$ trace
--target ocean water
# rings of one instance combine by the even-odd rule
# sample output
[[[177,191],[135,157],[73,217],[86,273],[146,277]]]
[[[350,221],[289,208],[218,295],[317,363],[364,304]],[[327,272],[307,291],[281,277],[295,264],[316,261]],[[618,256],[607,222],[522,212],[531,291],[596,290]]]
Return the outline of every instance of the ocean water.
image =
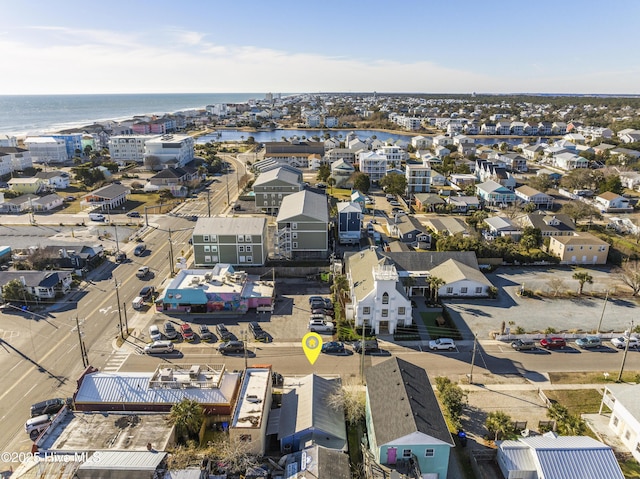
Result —
[[[227,94],[203,93],[201,94],[117,94],[71,95],[0,95],[0,134],[9,134],[17,136],[32,134],[52,133],[64,129],[87,125],[106,120],[123,120],[136,115],[170,113],[183,110],[202,108],[209,104],[224,103],[242,103],[252,99],[264,99],[265,93],[231,93]]]

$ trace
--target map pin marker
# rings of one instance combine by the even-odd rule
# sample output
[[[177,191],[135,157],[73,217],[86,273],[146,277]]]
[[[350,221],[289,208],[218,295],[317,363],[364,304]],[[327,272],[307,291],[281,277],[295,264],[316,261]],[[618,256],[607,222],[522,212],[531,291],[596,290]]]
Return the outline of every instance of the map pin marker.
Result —
[[[305,354],[307,358],[311,365],[313,365],[319,356],[322,348],[323,341],[320,335],[314,332],[310,332],[305,335],[302,340],[302,346]]]

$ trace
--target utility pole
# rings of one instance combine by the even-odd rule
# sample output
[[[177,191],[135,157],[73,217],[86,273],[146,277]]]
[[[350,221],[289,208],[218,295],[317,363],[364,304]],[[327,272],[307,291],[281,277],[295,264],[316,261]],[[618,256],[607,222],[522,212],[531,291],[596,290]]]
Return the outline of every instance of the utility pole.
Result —
[[[82,336],[78,317],[77,314],[75,318],[76,324],[76,328],[78,333],[79,343],[79,347],[84,368],[88,367],[88,359],[83,341],[82,340]]]
[[[124,301],[122,304],[124,314],[125,324],[125,329],[127,332],[127,337],[128,335],[128,319],[126,309],[126,304]]]
[[[207,196],[207,203],[208,217],[211,217],[211,212],[210,195],[210,190],[208,189],[206,190]]]
[[[169,242],[170,250],[169,252],[170,270],[172,278],[175,274],[174,265],[174,257],[172,239],[172,232],[171,228],[168,229],[169,238]]]
[[[474,337],[474,344],[471,363],[471,368],[469,376],[469,385],[473,384],[473,372],[475,359],[477,348],[477,332]]]
[[[243,334],[244,338],[244,359],[245,373],[246,373],[248,366],[248,360],[247,341],[247,331],[245,330]]]
[[[227,206],[230,206],[230,197],[228,179],[228,170],[225,174],[226,191],[227,195]]]
[[[598,333],[600,333],[601,327],[603,320],[604,315],[606,306],[607,304],[609,290],[606,290],[606,293],[603,307],[597,330],[595,331]]]
[[[624,351],[621,365],[618,377],[616,382],[621,382],[624,368],[629,348],[631,336],[634,327],[634,323],[632,319],[631,324],[631,325],[628,336],[626,338],[625,348]]]
[[[364,378],[364,370],[366,346],[365,335],[365,322],[363,318],[362,323],[362,332],[361,345],[360,372],[361,382],[364,386],[365,381]]]
[[[119,285],[114,275],[115,289],[116,289],[117,301],[118,308],[119,320],[120,331],[121,339],[124,340],[124,330],[123,326],[122,317],[121,305],[119,295]]]

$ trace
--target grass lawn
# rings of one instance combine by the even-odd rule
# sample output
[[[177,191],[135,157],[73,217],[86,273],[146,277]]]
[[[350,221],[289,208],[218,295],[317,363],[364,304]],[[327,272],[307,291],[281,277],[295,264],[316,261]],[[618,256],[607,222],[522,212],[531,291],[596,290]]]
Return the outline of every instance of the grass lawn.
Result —
[[[549,372],[548,374],[552,384],[604,384],[615,383],[619,373],[619,371],[608,371],[608,379],[603,372]],[[627,371],[623,373],[622,380],[624,382],[636,383],[640,381],[640,371]]]
[[[551,400],[559,403],[568,408],[569,412],[572,414],[595,413],[599,411],[602,395],[597,389],[580,389],[578,390],[544,390],[545,395]]]
[[[331,191],[331,187],[328,187],[327,192],[331,194],[330,195],[334,197],[340,201],[346,201],[351,199],[351,191],[350,189],[346,189],[338,188],[334,187],[332,193]]]
[[[444,337],[451,338],[455,340],[462,338],[460,333],[453,323],[439,312],[421,312],[420,314],[430,336],[433,339]],[[445,321],[443,326],[439,326],[436,320],[438,317],[442,317]]]
[[[635,459],[631,458],[630,459],[619,461],[622,471],[626,479],[633,479],[640,478],[640,465]]]

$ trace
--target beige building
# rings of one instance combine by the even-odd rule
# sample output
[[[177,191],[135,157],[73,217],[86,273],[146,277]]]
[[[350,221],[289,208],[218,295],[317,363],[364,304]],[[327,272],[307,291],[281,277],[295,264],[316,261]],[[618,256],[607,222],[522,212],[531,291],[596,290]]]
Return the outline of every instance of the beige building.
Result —
[[[609,250],[609,244],[589,233],[583,232],[577,232],[570,236],[551,236],[549,244],[549,253],[559,258],[561,264],[599,265],[606,264]]]

